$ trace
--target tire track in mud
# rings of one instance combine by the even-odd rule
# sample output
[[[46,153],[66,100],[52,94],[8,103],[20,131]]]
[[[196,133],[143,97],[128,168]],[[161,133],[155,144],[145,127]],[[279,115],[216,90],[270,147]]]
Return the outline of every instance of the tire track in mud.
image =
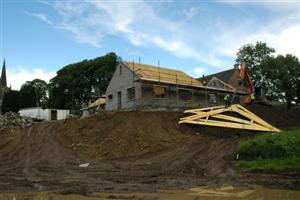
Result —
[[[29,164],[30,166],[31,156],[31,151],[32,139],[31,137],[32,127],[30,127],[27,133],[27,136],[26,136],[29,140],[28,142],[27,140],[25,151],[26,151],[25,162],[23,171],[26,177],[30,177]]]

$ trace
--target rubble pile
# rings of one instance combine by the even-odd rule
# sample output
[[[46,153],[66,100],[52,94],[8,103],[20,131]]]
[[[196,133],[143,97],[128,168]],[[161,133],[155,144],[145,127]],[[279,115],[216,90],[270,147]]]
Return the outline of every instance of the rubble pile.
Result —
[[[28,126],[32,123],[32,119],[27,117],[23,117],[21,116],[17,113],[12,112],[8,112],[3,115],[0,116],[0,128],[23,128]]]

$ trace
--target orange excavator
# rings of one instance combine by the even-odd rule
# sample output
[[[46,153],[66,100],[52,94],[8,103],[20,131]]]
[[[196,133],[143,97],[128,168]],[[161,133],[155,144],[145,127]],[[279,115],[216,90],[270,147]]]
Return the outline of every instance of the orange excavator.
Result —
[[[252,81],[246,65],[246,63],[242,63],[242,64],[239,77],[242,82],[245,80],[248,82],[249,86],[249,96],[246,97],[244,101],[244,102],[246,105],[250,105],[252,103],[251,96],[254,95],[254,88],[253,81]]]
[[[255,98],[256,104],[269,105],[271,105],[269,101],[266,99],[264,94],[263,91],[260,91],[259,94],[261,95],[257,96],[255,95],[255,91],[253,81],[251,79],[249,72],[247,68],[246,63],[243,63],[241,67],[240,74],[240,80],[243,82],[245,79],[248,83],[249,91],[249,96],[246,97],[244,101],[244,102],[246,105],[250,105],[252,102],[251,96],[253,96],[254,94]]]

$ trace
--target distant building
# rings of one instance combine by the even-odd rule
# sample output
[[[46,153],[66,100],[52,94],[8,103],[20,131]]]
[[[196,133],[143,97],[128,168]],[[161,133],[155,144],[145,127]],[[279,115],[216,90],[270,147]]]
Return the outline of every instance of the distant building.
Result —
[[[7,89],[7,84],[6,69],[5,58],[3,63],[2,70],[2,71],[0,79],[0,114],[2,114],[2,107],[4,94]]]
[[[39,107],[34,107],[30,108],[24,108],[19,110],[19,114],[22,116],[30,117],[31,118],[38,121],[44,121],[59,120],[63,120],[68,118],[70,114],[69,115],[69,110],[57,109],[43,109]]]
[[[97,99],[97,100],[90,104],[86,107],[81,109],[82,113],[82,117],[86,117],[90,116],[94,114],[98,111],[100,110],[104,110],[105,108],[106,101],[106,97],[104,96]]]
[[[106,91],[106,110],[133,110],[138,109],[142,110],[147,109],[153,109],[164,110],[169,109],[173,110],[197,107],[201,107],[211,105],[223,105],[224,103],[223,99],[226,94],[235,94],[235,100],[238,104],[244,96],[248,95],[248,92],[237,88],[216,77],[209,79],[210,83],[205,83],[201,80],[194,79],[182,71],[155,66],[124,61],[119,63]],[[240,79],[237,77],[236,82]]]
[[[247,93],[249,92],[249,88],[247,87],[246,86],[247,83],[243,82],[240,81],[240,76],[239,78],[240,71],[238,67],[234,67],[233,69],[226,70],[221,72],[202,77],[197,79],[198,80],[205,86],[209,87],[222,88],[227,88],[229,89],[236,90],[240,93]]]

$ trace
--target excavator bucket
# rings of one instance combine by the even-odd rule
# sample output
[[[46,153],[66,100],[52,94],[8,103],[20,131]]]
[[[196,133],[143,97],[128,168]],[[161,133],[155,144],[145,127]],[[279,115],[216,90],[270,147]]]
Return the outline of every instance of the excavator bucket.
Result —
[[[188,110],[184,111],[184,113],[191,113],[191,116],[184,117],[180,119],[179,124],[183,124],[184,123],[189,124],[193,124],[209,126],[240,129],[250,130],[257,131],[280,132],[280,130],[273,126],[268,123],[253,113],[242,106],[238,104],[234,104],[229,107],[219,106],[203,108]],[[232,112],[237,114],[235,115],[228,115],[226,114]],[[240,116],[241,117],[236,117],[236,115]]]

